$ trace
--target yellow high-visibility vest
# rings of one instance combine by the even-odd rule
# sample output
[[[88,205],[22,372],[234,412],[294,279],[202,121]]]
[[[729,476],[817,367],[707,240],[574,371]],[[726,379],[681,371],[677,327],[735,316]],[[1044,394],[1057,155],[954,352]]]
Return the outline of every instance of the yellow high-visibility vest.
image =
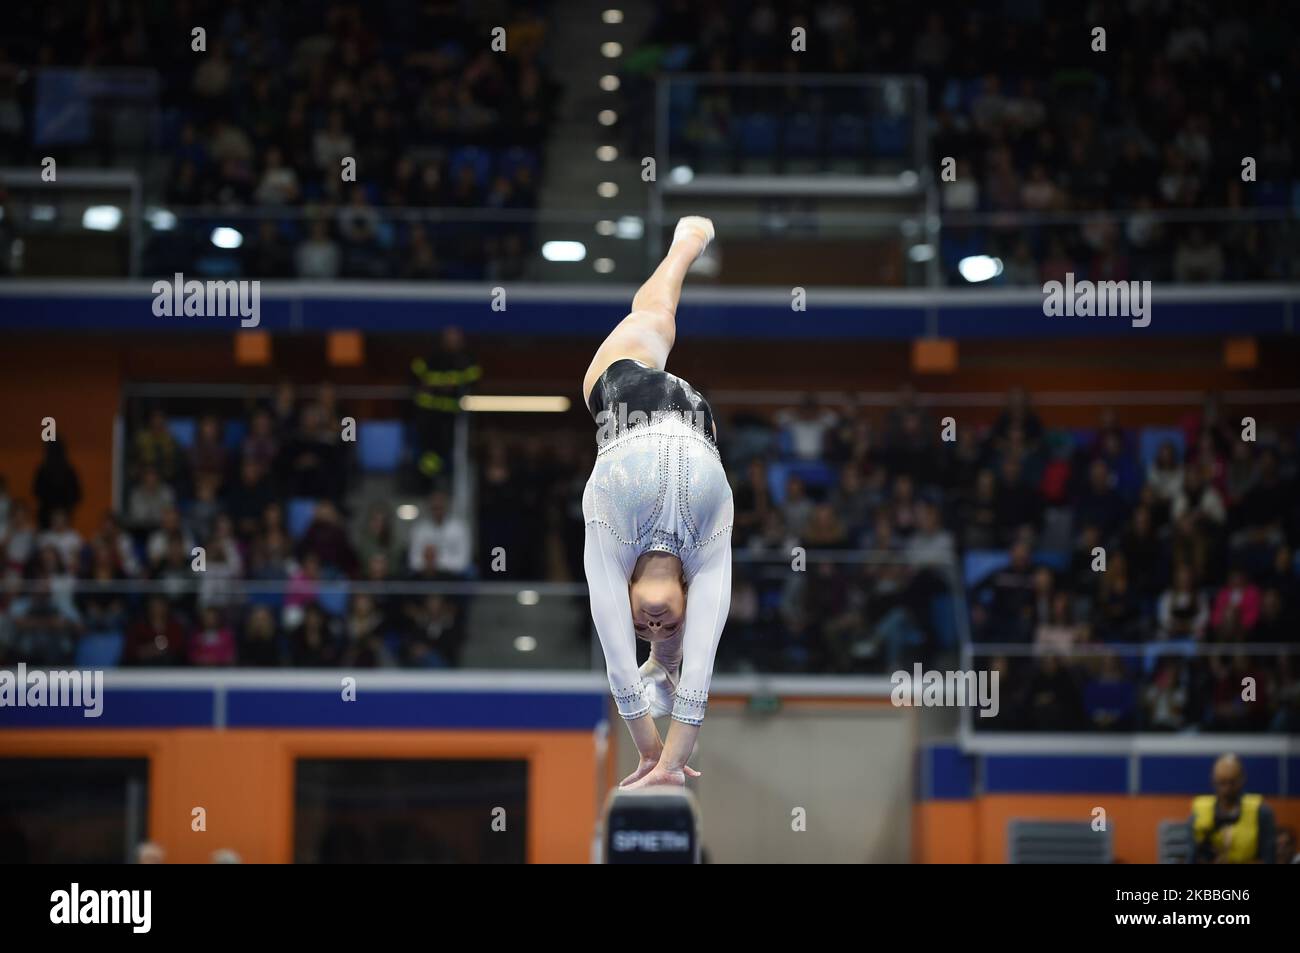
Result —
[[[1202,843],[1208,836],[1216,857],[1224,852],[1224,841],[1227,836],[1226,859],[1228,863],[1250,863],[1257,859],[1259,828],[1258,819],[1262,799],[1261,795],[1244,794],[1242,798],[1240,813],[1236,823],[1214,830],[1215,807],[1217,799],[1215,795],[1204,795],[1193,798],[1193,829],[1197,844]]]

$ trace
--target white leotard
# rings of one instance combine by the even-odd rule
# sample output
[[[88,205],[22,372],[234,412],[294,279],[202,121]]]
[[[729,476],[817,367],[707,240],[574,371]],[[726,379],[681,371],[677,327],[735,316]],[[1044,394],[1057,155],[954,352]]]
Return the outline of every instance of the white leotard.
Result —
[[[665,713],[652,703],[655,687],[645,684],[638,666],[628,585],[636,560],[647,551],[663,551],[679,556],[688,583],[680,678],[671,707],[672,718],[696,726],[703,722],[717,646],[729,611],[731,588],[731,535],[734,513],[731,490],[715,443],[688,420],[671,412],[661,419],[624,430],[603,441],[582,499],[586,531],[584,559],[593,617],[605,655],[610,688],[623,718]]]

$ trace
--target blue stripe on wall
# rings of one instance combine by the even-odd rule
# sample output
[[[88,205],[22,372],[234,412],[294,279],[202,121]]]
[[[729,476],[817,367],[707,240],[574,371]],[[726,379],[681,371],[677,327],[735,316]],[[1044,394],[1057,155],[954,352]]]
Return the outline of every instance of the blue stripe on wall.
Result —
[[[1200,756],[1145,756],[1140,759],[1140,794],[1181,794],[1192,795],[1213,793],[1211,773],[1215,755]],[[1279,758],[1263,756],[1243,756],[1241,760],[1247,775],[1247,791],[1275,797],[1282,794],[1281,764]]]
[[[589,730],[606,717],[606,696],[593,693],[405,692],[401,691],[359,692],[355,701],[342,701],[340,691],[231,690],[227,696],[226,724],[230,727],[363,728],[458,728],[516,730]]]
[[[214,720],[214,691],[205,689],[105,689],[101,714],[94,718],[85,717],[85,709],[68,707],[33,708],[29,707],[0,707],[0,728],[122,728],[145,727],[211,727]]]
[[[1033,793],[1056,794],[1089,793],[1128,793],[1128,759],[1124,756],[1051,756],[989,755],[985,757],[984,793]]]
[[[507,311],[492,311],[487,287],[481,301],[390,298],[261,298],[258,330],[316,333],[341,330],[431,333],[448,324],[461,325],[469,332],[542,336],[604,335],[626,308],[608,301],[510,301]],[[1125,317],[1046,317],[1036,303],[945,305],[934,308],[938,335],[955,338],[1035,338],[1143,335],[1287,335],[1288,296],[1281,292],[1274,300],[1154,303],[1151,325],[1135,329]],[[925,336],[930,305],[819,303],[814,289],[810,290],[807,312],[792,312],[788,304],[688,302],[681,305],[682,328],[693,337],[735,337],[781,339],[907,339]],[[109,297],[14,294],[0,298],[0,329],[124,332],[233,332],[241,329],[238,317],[157,317],[152,312],[152,296]]]
[[[933,745],[922,748],[920,756],[923,761],[919,791],[919,797],[924,800],[968,800],[974,796],[974,780],[975,758],[964,754],[958,745]]]

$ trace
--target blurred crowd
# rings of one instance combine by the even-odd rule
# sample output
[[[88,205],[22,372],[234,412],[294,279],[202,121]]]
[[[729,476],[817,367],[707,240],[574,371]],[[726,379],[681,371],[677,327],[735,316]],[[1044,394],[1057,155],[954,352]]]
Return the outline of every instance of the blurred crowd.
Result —
[[[327,0],[261,7],[202,0],[182,5],[53,2],[16,10],[0,42],[0,155],[10,164],[34,164],[50,150],[35,141],[44,109],[31,68],[156,69],[161,79],[157,141],[143,158],[154,169],[145,184],[150,204],[165,205],[177,219],[159,227],[145,250],[145,272],[284,278],[476,279],[518,275],[532,229],[517,213],[536,208],[543,142],[552,119],[556,90],[543,61],[547,2],[511,3],[508,19],[483,25],[455,3],[365,5]],[[121,161],[102,137],[61,143],[60,162],[96,165]],[[241,231],[238,248],[214,248],[208,237],[217,224]],[[509,39],[506,52],[489,50],[484,39],[492,25],[505,25]],[[455,210],[504,213],[485,224]],[[192,50],[194,25],[206,28],[205,50]],[[442,217],[403,211],[431,208],[454,210]],[[346,159],[353,160],[352,178],[344,179]]]
[[[906,387],[888,409],[807,401],[782,411],[735,413],[719,433],[735,492],[735,567],[730,621],[719,651],[718,670],[861,674],[954,662],[968,640],[977,664],[1003,671],[1009,694],[985,728],[1279,730],[1300,728],[1300,673],[1286,648],[1300,645],[1300,580],[1295,545],[1300,529],[1300,469],[1295,430],[1260,419],[1252,441],[1216,398],[1160,428],[1127,427],[1109,410],[1090,428],[1047,427],[1024,393],[1014,390],[995,421],[981,425],[942,419]],[[179,441],[164,411],[156,408],[131,430],[125,506],[84,539],[68,520],[82,492],[62,442],[51,443],[32,489],[35,511],[0,483],[0,541],[6,585],[0,597],[0,660],[69,665],[96,638],[116,639],[121,665],[455,666],[465,642],[468,597],[458,593],[350,591],[344,583],[461,582],[478,577],[582,583],[581,499],[593,452],[587,427],[480,431],[474,443],[475,510],[459,513],[440,482],[402,519],[392,503],[361,492],[366,482],[336,424],[346,413],[327,384],[306,401],[287,385],[241,420],[198,417],[191,440]],[[1255,698],[1243,699],[1242,679],[1250,677]],[[123,591],[129,582],[148,582],[144,592]]]
[[[957,263],[966,256],[992,255],[1004,262],[996,283],[1033,286],[1069,273],[1092,280],[1221,281],[1295,278],[1300,260],[1292,219],[1300,198],[1294,150],[1298,54],[1287,4],[1269,0],[1236,10],[1186,3],[1061,4],[1024,0],[983,7],[805,0],[673,0],[660,6],[656,27],[626,65],[624,131],[633,155],[650,155],[654,138],[653,83],[642,81],[682,72],[714,74],[839,74],[920,75],[927,81],[929,159],[937,173],[942,157],[954,157],[956,180],[941,183],[946,226],[940,255],[949,280],[957,282]],[[776,172],[814,160],[829,168],[858,153],[862,173],[883,156],[904,155],[912,135],[885,117],[891,108],[835,83],[774,96],[771,90],[706,79],[682,84],[669,135],[686,161],[718,161],[734,171],[755,160],[772,160]],[[806,30],[806,53],[791,50],[794,28]],[[1194,210],[1226,210],[1238,220],[1222,221]],[[1094,51],[1094,28],[1106,29],[1105,51]],[[1244,181],[1244,158],[1254,159],[1250,181]],[[1031,228],[1015,215],[1039,216]],[[961,221],[968,214],[982,216],[978,225]]]
[[[96,532],[85,539],[69,522],[81,499],[80,482],[61,441],[50,443],[32,489],[37,511],[11,495],[0,477],[0,539],[5,585],[0,592],[0,663],[72,664],[74,660],[112,665],[435,667],[457,665],[465,636],[463,604],[454,596],[431,593],[350,592],[338,583],[441,583],[464,580],[473,570],[471,526],[452,509],[448,492],[435,482],[420,511],[399,522],[390,503],[350,507],[356,476],[353,444],[341,439],[340,421],[345,415],[327,384],[314,399],[300,400],[286,384],[267,405],[256,406],[246,420],[199,417],[192,440],[179,441],[162,409],[156,409],[132,432],[124,510],[105,514]]]

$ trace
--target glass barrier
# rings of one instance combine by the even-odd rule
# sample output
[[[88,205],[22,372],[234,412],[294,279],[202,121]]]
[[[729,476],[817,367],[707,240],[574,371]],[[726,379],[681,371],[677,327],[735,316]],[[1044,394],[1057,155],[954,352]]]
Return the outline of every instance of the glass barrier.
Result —
[[[974,645],[967,656],[970,670],[997,674],[997,705],[988,715],[971,709],[968,723],[976,732],[1211,733],[1300,733],[1300,646],[1274,643],[1210,643],[1174,640],[1133,643],[1067,642],[1056,631],[1045,633],[1033,644]]]

